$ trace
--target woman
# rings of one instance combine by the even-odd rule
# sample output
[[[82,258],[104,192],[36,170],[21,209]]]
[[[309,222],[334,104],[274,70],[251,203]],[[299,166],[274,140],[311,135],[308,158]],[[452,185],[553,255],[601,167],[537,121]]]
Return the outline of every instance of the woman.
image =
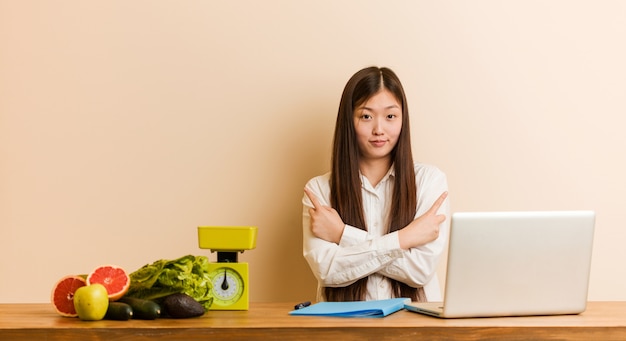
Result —
[[[318,301],[347,301],[383,299],[395,297],[408,297],[415,301],[437,301],[442,299],[436,273],[438,261],[447,241],[450,214],[445,174],[435,167],[412,161],[408,107],[403,88],[397,76],[388,68],[368,67],[355,73],[344,87],[335,127],[331,172],[311,179],[305,186],[303,201],[303,254],[318,282]]]

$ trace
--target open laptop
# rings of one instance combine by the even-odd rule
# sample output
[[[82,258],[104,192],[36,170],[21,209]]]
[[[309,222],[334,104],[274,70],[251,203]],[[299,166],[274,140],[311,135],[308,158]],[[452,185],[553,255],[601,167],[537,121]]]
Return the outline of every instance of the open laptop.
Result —
[[[413,302],[404,306],[407,310],[443,318],[576,314],[583,312],[586,308],[595,221],[595,211],[539,211],[535,212],[478,212],[456,213],[452,214],[447,269],[444,296],[444,302]]]

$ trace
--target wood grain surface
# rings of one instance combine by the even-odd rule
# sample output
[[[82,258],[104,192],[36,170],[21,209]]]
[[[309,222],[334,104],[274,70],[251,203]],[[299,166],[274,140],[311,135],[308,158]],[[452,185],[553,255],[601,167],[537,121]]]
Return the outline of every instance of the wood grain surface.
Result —
[[[293,307],[294,303],[251,303],[249,311],[211,311],[198,318],[116,321],[82,321],[77,318],[60,317],[49,304],[0,304],[0,340],[151,340],[329,340],[391,340],[412,339],[443,340],[626,340],[626,302],[589,302],[587,310],[579,315],[457,319],[448,320],[425,316],[403,310],[383,318],[346,318],[299,316],[291,316],[287,314]]]

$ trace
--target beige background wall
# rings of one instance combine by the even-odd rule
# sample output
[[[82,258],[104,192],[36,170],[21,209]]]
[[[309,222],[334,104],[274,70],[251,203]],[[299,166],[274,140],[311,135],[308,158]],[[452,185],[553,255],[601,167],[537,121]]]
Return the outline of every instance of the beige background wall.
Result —
[[[327,171],[333,126],[341,90],[352,72],[371,64],[393,67],[405,84],[411,110],[415,157],[421,161],[436,164],[448,174],[453,211],[498,210],[591,209],[598,213],[590,293],[591,300],[626,300],[625,202],[626,46],[626,2],[620,1],[172,1],[0,1],[0,302],[47,302],[53,282],[65,274],[84,273],[101,264],[117,264],[131,271],[158,259],[210,253],[197,247],[196,225],[258,225],[258,246],[241,257],[251,265],[252,301],[298,301],[315,298],[315,283],[301,254],[301,188],[309,178]]]

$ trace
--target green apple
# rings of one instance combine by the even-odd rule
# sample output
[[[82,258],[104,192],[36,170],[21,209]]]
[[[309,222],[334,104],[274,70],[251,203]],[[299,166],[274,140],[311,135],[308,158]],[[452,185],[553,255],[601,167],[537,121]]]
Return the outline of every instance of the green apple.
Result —
[[[75,308],[79,318],[82,320],[89,321],[102,320],[104,317],[107,311],[109,303],[108,293],[106,289],[102,284],[95,283],[93,284],[81,287],[75,291],[73,299]]]

